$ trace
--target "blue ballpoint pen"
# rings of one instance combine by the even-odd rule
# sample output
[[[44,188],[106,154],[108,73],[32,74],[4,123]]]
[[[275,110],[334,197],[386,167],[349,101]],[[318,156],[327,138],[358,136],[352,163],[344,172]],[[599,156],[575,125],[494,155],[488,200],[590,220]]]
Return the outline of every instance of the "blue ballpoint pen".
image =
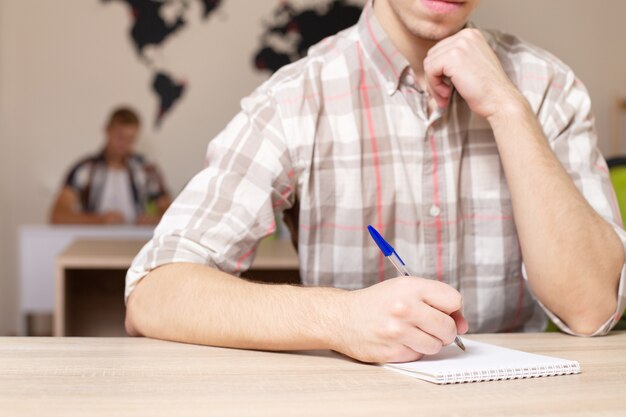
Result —
[[[371,236],[384,255],[393,265],[399,273],[405,276],[410,276],[409,272],[406,269],[404,261],[400,257],[395,250],[380,234],[372,225],[368,225],[368,230]],[[454,342],[456,345],[464,351],[466,350],[464,345],[462,341],[459,336],[456,336]]]

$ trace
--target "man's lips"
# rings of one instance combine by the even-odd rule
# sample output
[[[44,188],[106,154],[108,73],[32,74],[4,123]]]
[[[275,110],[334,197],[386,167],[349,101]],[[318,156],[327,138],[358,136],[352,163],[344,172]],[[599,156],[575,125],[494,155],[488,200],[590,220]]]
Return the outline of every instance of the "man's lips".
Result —
[[[422,3],[431,11],[437,13],[449,13],[455,11],[459,9],[463,6],[464,2],[455,1],[437,0],[422,0]]]

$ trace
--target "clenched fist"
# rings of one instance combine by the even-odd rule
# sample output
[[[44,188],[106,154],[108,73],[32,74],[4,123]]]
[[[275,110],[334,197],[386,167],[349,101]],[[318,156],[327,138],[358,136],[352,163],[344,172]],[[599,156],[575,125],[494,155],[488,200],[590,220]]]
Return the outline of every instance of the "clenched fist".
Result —
[[[425,354],[435,354],[444,346],[453,342],[456,335],[466,333],[469,325],[461,313],[462,297],[460,293],[445,283],[416,277],[398,277],[364,289],[345,293],[344,316],[339,318],[337,338],[334,344],[334,349],[356,359],[366,362],[405,362],[419,359]]]
[[[507,108],[509,104],[521,100],[522,96],[503,70],[502,66],[496,55],[482,34],[478,29],[467,28],[439,42],[430,49],[424,61],[425,80],[430,93],[440,107],[445,107],[451,94],[453,85],[474,113],[488,119],[500,111]]]

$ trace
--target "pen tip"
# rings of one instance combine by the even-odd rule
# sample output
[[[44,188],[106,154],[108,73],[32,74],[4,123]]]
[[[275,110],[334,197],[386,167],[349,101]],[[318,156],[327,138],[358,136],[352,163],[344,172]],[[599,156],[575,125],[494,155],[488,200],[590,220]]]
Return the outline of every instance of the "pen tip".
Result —
[[[466,348],[464,344],[460,338],[460,337],[457,336],[455,339],[455,343],[461,350],[466,351]]]

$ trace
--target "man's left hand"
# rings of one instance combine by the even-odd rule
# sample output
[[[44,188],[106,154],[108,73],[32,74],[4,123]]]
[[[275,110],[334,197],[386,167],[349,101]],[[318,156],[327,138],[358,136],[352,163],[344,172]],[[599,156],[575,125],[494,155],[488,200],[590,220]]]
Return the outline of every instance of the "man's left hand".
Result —
[[[523,97],[507,76],[494,52],[478,29],[467,28],[441,41],[430,49],[424,61],[425,78],[429,92],[436,101],[439,107],[446,107],[452,91],[451,83],[465,100],[473,112],[488,119],[503,109],[523,98]]]

